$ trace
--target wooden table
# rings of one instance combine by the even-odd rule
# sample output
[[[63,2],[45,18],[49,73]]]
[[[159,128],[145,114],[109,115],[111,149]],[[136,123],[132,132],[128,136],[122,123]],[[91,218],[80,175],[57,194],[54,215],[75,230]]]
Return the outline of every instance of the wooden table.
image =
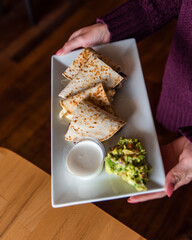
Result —
[[[79,240],[110,239],[143,240],[144,238],[106,213],[102,210],[93,204],[87,204],[55,209],[51,207],[51,177],[46,173],[20,156],[13,152],[4,148],[0,148],[0,239],[18,240],[27,239],[43,240],[56,239]]]

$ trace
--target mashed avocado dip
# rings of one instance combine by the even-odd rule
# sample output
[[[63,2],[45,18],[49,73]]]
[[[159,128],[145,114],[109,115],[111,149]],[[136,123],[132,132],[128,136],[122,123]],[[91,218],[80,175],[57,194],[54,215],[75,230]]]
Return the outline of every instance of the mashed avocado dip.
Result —
[[[109,152],[108,152],[106,157],[105,158],[105,171],[110,174],[114,174],[120,176],[123,180],[132,185],[139,191],[142,191],[147,190],[146,185],[149,179],[148,178],[148,174],[151,169],[147,164],[145,159],[146,151],[143,147],[138,139],[128,139],[121,137],[119,141],[115,147]]]

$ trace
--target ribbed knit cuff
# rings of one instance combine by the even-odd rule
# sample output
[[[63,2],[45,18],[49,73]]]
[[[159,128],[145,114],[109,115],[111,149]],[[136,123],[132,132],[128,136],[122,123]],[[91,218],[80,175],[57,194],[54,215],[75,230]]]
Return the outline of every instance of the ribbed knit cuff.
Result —
[[[112,42],[128,38],[132,38],[133,37],[137,39],[135,40],[141,40],[152,32],[151,20],[145,20],[150,17],[148,16],[147,16],[145,11],[141,5],[140,4],[139,5],[137,0],[129,0],[103,17],[97,19],[96,23],[102,23],[106,24],[111,35],[110,36],[110,41]]]
[[[178,129],[178,132],[182,134],[184,136],[192,143],[192,126],[188,126],[186,127],[182,127]]]
[[[111,35],[111,42],[128,38],[136,38],[137,41],[142,39],[159,29],[174,18],[178,16],[181,4],[181,0],[156,0],[152,1],[148,0],[142,1],[144,0],[129,0],[117,8],[107,14],[103,17],[97,19],[97,22],[100,22],[106,24]]]

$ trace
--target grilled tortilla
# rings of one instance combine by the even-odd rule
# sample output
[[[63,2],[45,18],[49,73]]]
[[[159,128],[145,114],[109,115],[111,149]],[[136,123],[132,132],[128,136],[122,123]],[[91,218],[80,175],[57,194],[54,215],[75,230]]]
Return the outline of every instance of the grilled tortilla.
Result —
[[[74,95],[93,86],[97,83],[102,82],[105,89],[111,89],[118,85],[123,79],[123,77],[116,72],[110,67],[98,58],[97,58],[93,56],[89,58],[89,59],[81,70],[68,84],[62,91],[59,95],[61,97],[66,98],[70,96]]]
[[[78,56],[73,62],[62,74],[65,77],[70,80],[72,79],[79,73],[86,63],[91,56],[94,56],[100,59],[108,65],[113,69],[116,71],[118,71],[120,68],[120,66],[104,56],[100,54],[91,48],[85,48]]]
[[[113,136],[125,123],[124,121],[113,115],[107,112],[87,101],[82,101],[78,105],[71,122],[69,126],[68,130],[65,136],[65,139],[69,141],[78,142],[80,138],[85,137],[92,137],[96,138],[100,141],[104,141]]]
[[[60,101],[60,106],[61,104],[62,109],[59,114],[60,118],[62,118],[66,117],[71,120],[76,109],[78,104],[83,100],[87,100],[100,107],[110,113],[113,114],[113,113],[110,102],[109,101],[104,90],[102,83],[98,83],[93,87],[85,90],[81,92],[76,95],[69,97],[66,99]]]

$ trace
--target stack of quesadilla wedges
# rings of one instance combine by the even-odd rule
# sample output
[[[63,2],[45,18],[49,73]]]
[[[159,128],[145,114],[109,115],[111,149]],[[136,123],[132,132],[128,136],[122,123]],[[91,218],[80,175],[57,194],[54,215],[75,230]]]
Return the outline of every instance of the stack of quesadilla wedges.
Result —
[[[93,86],[97,83],[98,83],[102,82],[105,89],[112,89],[116,87],[123,79],[123,77],[116,72],[110,67],[101,60],[100,59],[93,56],[91,56],[86,63],[82,69],[76,75],[73,79],[69,81],[68,85],[63,89],[59,95],[60,97],[65,98],[76,94]]]
[[[112,69],[113,68],[119,69],[119,66],[91,49],[84,49],[82,52],[72,64],[62,74],[70,80],[68,84],[58,95],[63,99],[59,101],[62,108],[59,114],[60,118],[64,118],[65,117],[72,121],[64,138],[69,141],[76,141],[83,137],[92,137],[96,138],[100,141],[106,140],[114,135],[125,123],[124,121],[115,116],[111,107],[111,101],[115,92],[114,88],[123,80],[122,76]]]

